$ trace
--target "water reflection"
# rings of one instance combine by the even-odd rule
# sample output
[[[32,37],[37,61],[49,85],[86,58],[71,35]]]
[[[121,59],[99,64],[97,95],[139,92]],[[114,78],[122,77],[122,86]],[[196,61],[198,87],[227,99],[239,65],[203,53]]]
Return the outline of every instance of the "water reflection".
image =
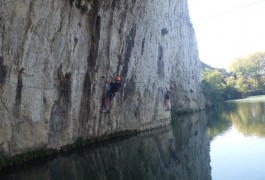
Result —
[[[235,101],[230,101],[228,102],[218,110],[208,112],[208,119],[209,117],[208,126],[208,132],[210,137],[213,138],[225,132],[233,125],[237,130],[243,134],[248,136],[253,135],[263,137],[265,137],[265,112],[264,114],[265,106],[265,100],[253,98],[244,99]]]
[[[37,179],[76,179],[80,180],[85,179],[94,179],[101,180],[108,179],[113,179],[117,180],[122,179],[130,180],[139,179],[149,179],[151,180],[160,179],[206,180],[211,179],[211,173],[209,149],[209,139],[207,133],[205,112],[196,114],[183,116],[172,119],[172,126],[124,139],[101,144],[93,147],[88,147],[74,152],[67,155],[61,155],[54,159],[28,165],[4,172],[0,175],[0,179],[18,179],[22,180]]]
[[[214,179],[265,179],[264,171],[263,168],[265,160],[264,156],[265,148],[265,115],[264,111],[265,107],[265,96],[253,97],[234,101],[230,101],[221,108],[214,111],[210,111],[208,114],[209,121],[208,122],[208,129],[209,135],[212,139],[210,147],[211,148],[210,156],[211,154],[212,177]]]
[[[219,135],[220,135],[224,133],[231,127],[231,123],[229,117],[230,108],[226,107],[228,106],[224,106],[220,108],[222,109],[216,110],[212,110],[208,112],[207,113],[208,120],[207,124],[208,130],[208,134],[211,140],[212,139],[213,139]]]
[[[265,135],[265,114],[263,113],[265,108],[265,102],[251,102],[247,103],[241,102],[242,103],[238,102],[230,105],[236,106],[236,111],[232,111],[228,114],[234,126],[242,133],[246,135],[254,135],[264,137]]]
[[[210,149],[209,138],[206,130],[207,128],[207,118],[205,112],[195,113],[197,114],[186,115],[173,119],[172,123],[173,127],[173,135],[175,140],[175,144],[177,155],[176,154],[178,160],[179,158],[178,171],[179,176],[175,179],[194,180],[207,180],[211,179],[210,155],[209,153]]]

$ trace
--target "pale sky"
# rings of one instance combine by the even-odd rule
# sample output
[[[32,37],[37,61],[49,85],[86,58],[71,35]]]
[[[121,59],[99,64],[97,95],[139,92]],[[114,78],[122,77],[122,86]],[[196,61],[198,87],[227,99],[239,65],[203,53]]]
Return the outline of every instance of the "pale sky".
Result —
[[[200,60],[207,64],[217,68],[226,68],[232,60],[240,57],[244,57],[252,53],[259,51],[265,51],[265,0],[188,0],[190,17],[195,31],[199,52]]]

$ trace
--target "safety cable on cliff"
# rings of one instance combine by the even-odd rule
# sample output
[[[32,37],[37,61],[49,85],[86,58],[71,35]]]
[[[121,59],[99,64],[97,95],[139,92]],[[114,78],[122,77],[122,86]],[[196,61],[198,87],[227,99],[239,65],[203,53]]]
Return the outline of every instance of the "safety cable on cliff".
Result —
[[[44,90],[56,90],[65,91],[69,91],[69,89],[64,88],[60,87],[56,86],[58,87],[48,87],[44,86],[42,87],[34,86],[23,84],[22,85],[23,87],[35,89]],[[79,92],[86,91],[91,91],[91,89],[71,89],[72,92],[76,92],[81,91]],[[15,82],[6,80],[5,82],[7,82],[14,85],[16,85],[19,83]],[[146,83],[144,82],[133,82],[136,83]],[[129,88],[128,86],[127,89]]]
[[[258,1],[248,4],[245,5],[231,10],[226,11],[226,13],[232,12],[245,8],[258,4],[264,2],[265,0],[262,0]]]
[[[44,7],[48,9],[52,8],[48,6],[47,5],[41,4],[35,2],[31,2],[29,3],[43,8]],[[17,6],[11,1],[11,4],[15,7]],[[9,6],[5,4],[3,4],[7,7],[11,7]]]
[[[64,91],[68,91],[69,89],[57,87],[44,87],[46,86],[40,87],[34,86],[22,84],[23,87],[31,88],[33,89],[48,90],[59,90],[57,89]],[[74,89],[76,90],[71,90],[74,91],[89,91],[92,89]],[[11,84],[17,85],[17,82],[9,81],[7,80],[5,81]]]

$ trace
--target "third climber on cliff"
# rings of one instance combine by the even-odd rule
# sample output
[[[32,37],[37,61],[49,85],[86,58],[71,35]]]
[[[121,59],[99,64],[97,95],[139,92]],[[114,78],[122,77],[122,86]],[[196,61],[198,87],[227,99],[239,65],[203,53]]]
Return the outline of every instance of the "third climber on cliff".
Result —
[[[101,111],[102,112],[106,113],[110,113],[110,109],[111,107],[112,101],[116,93],[117,92],[118,92],[121,87],[121,77],[119,76],[115,76],[114,81],[115,82],[109,82],[106,80],[105,82],[107,86],[108,86],[107,91],[104,95],[103,103],[103,107]]]

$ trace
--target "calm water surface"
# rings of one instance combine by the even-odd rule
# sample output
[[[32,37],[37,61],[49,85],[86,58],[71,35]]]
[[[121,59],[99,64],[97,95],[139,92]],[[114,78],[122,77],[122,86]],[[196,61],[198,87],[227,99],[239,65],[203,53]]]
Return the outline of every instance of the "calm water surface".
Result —
[[[265,96],[260,96],[226,103],[222,108],[214,111],[196,113],[172,118],[172,125],[161,129],[155,130],[130,137],[118,139],[79,149],[69,153],[30,162],[18,167],[11,168],[0,171],[0,179],[39,180],[61,180],[83,179],[100,180],[140,180],[144,179],[151,180],[161,180],[165,179],[186,180],[265,180],[265,172],[264,168],[265,162]]]
[[[210,151],[212,172],[212,179],[217,180],[232,180],[236,179],[243,180],[265,180],[265,154],[265,96],[256,96],[234,101],[229,101],[222,110],[215,113],[209,113],[208,118],[208,131],[211,141]]]

